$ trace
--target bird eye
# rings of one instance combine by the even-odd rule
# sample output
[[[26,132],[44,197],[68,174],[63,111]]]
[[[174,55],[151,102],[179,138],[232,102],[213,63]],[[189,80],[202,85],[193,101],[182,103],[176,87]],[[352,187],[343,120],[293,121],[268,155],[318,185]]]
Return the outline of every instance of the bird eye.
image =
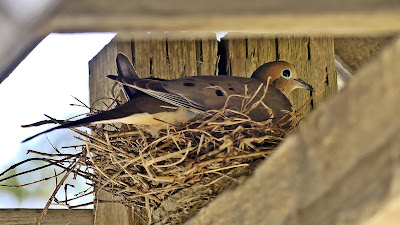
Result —
[[[284,68],[286,69],[282,70],[281,75],[282,78],[286,79],[290,79],[292,75],[291,71],[289,70],[291,69]]]

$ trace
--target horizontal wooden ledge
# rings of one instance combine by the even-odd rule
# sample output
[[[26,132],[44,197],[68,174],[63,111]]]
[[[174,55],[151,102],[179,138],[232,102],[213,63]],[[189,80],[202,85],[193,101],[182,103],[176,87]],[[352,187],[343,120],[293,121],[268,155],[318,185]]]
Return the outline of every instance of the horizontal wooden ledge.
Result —
[[[242,14],[249,13],[253,14],[276,13],[282,14],[287,13],[291,14],[306,13],[353,12],[369,12],[378,10],[385,11],[400,9],[400,2],[391,0],[354,0],[350,1],[344,0],[329,1],[311,0],[305,0],[301,1],[295,0],[282,0],[278,1],[272,0],[253,0],[249,1],[235,0],[204,0],[200,1],[192,0],[119,0],[117,4],[115,2],[107,0],[73,0],[63,4],[60,14],[94,14],[100,12],[104,15],[114,12],[117,14],[126,14],[147,15],[151,14],[166,15],[191,15],[195,14],[200,15],[225,14],[223,15],[233,14]]]
[[[301,14],[294,15],[288,14],[243,15],[224,15],[224,14],[212,16],[180,15],[157,15],[114,14],[102,15],[96,14],[66,15],[60,14],[53,19],[48,25],[43,28],[42,33],[51,32],[71,33],[80,32],[89,32],[154,31],[198,31],[202,32],[225,31],[257,32],[270,33],[316,34],[334,34],[338,35],[391,33],[400,31],[400,10],[398,11],[370,13],[361,13]]]
[[[59,209],[50,209],[45,216],[41,224],[44,225],[64,224],[85,225],[93,225],[94,217],[92,209],[79,209],[75,210]],[[42,212],[42,209],[0,209],[0,224],[5,225],[36,225],[37,222],[37,218],[39,218]]]

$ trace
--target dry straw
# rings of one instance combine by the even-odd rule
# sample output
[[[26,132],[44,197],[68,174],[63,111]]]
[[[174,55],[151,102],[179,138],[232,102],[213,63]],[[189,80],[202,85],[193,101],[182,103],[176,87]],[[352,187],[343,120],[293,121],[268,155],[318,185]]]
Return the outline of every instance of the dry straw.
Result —
[[[259,161],[267,157],[286,135],[289,130],[281,128],[283,121],[274,121],[270,120],[258,122],[252,120],[246,115],[257,106],[265,106],[261,99],[253,104],[249,104],[257,93],[251,96],[243,96],[242,108],[238,111],[230,110],[225,107],[221,110],[207,111],[201,119],[179,127],[170,125],[166,130],[161,131],[159,137],[153,137],[137,128],[125,132],[120,129],[114,132],[106,132],[100,127],[94,127],[91,134],[74,129],[80,135],[76,138],[82,141],[81,151],[75,154],[46,154],[32,151],[30,152],[43,156],[39,159],[47,162],[49,166],[63,167],[64,172],[56,175],[66,177],[70,173],[86,178],[95,187],[95,191],[104,190],[118,197],[118,202],[133,208],[144,223],[162,224],[167,223],[177,224],[183,222],[220,193],[234,184],[242,182],[245,176],[249,175]],[[293,122],[294,115],[289,113],[284,120]],[[59,183],[48,205],[54,200],[55,193],[63,184]],[[263,98],[268,89],[260,86],[259,91],[263,91]],[[67,205],[72,198],[57,203]],[[86,195],[94,192],[85,192],[80,195]],[[101,201],[96,199],[94,203]],[[73,208],[78,206],[68,206]]]

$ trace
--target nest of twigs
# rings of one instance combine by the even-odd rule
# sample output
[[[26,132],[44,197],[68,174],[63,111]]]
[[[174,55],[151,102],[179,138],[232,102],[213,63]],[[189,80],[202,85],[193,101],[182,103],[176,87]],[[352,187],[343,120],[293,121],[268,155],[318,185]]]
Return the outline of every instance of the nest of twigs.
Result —
[[[98,190],[104,190],[118,197],[118,202],[133,208],[145,223],[166,224],[177,224],[182,223],[224,190],[235,184],[239,183],[252,172],[256,164],[262,159],[266,158],[287,134],[288,130],[281,127],[278,122],[270,120],[259,122],[253,121],[244,113],[226,109],[222,109],[218,111],[207,111],[205,116],[198,120],[180,127],[171,126],[166,130],[161,131],[159,137],[153,137],[137,128],[129,131],[123,132],[121,128],[114,132],[106,132],[100,127],[94,127],[91,135],[75,129],[82,136],[76,137],[84,142],[80,153],[72,155],[58,155],[63,158],[55,161],[51,155],[47,160],[53,160],[51,164],[64,168],[68,173],[74,173],[92,181],[92,185]]]
[[[246,115],[259,103],[262,99],[240,112],[227,109],[206,112],[205,116],[198,120],[180,127],[170,126],[156,138],[138,129],[126,132],[116,132],[108,133],[99,128],[93,130],[97,137],[91,136],[81,140],[86,142],[85,150],[90,158],[90,166],[96,171],[93,175],[93,179],[100,188],[120,197],[122,203],[129,206],[133,206],[141,218],[148,223],[169,223],[176,224],[184,222],[212,199],[233,183],[238,183],[253,170],[258,161],[267,157],[286,135],[289,130],[281,128],[282,121],[270,120],[259,122],[254,121]],[[244,105],[249,105],[245,102],[252,100],[254,96],[243,97]],[[289,112],[286,117],[292,117]],[[290,121],[286,118],[286,123]]]
[[[171,214],[187,214],[193,213],[228,186],[221,184],[220,180],[235,181],[241,174],[249,172],[247,168],[256,160],[264,158],[269,155],[286,134],[286,130],[273,125],[271,121],[261,122],[256,122],[240,116],[234,117],[226,117],[222,112],[212,112],[207,116],[186,126],[177,128],[172,126],[161,134],[159,138],[154,138],[139,130],[120,133],[104,133],[100,131],[101,138],[96,138],[92,136],[86,140],[86,148],[92,165],[96,170],[94,177],[95,181],[105,190],[121,197],[125,205],[134,205],[136,209],[145,209],[148,213],[145,220],[149,221],[151,213],[156,218],[152,218],[152,222],[169,219],[163,222],[182,222],[182,218],[174,218],[179,221],[171,221]],[[165,212],[156,210],[169,198],[179,193],[179,201],[169,201],[168,208],[164,207]],[[183,195],[178,192],[190,187],[194,188]]]

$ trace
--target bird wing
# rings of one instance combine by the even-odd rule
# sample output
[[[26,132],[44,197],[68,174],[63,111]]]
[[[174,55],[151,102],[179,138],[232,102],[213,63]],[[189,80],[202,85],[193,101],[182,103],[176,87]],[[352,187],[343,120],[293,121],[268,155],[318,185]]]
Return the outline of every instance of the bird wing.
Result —
[[[200,76],[188,77],[172,80],[165,80],[153,78],[140,78],[136,72],[130,60],[120,52],[117,57],[116,62],[117,66],[118,76],[109,75],[108,77],[119,82],[123,85],[126,95],[128,99],[133,99],[135,94],[140,91],[150,96],[176,107],[184,107],[193,111],[203,111],[211,109],[220,109],[225,105],[228,98],[233,95],[238,97],[232,98],[229,107],[238,110],[241,108],[243,98],[237,96],[251,95],[256,92],[263,83],[258,80],[240,77],[228,76]]]
[[[196,76],[194,77],[188,77],[174,80],[166,81],[162,82],[163,88],[169,92],[178,94],[192,101],[202,103],[205,109],[209,110],[212,109],[218,109],[222,108],[225,104],[229,96],[235,95],[240,96],[238,95],[244,96],[246,87],[250,84],[252,87],[261,85],[262,83],[256,80],[246,78],[227,76]]]
[[[108,76],[108,77],[117,81],[126,86],[134,88],[148,95],[160,100],[173,106],[180,107],[184,107],[190,110],[196,111],[200,110],[201,111],[206,111],[203,103],[186,97],[178,92],[170,92],[163,87],[164,80],[155,79],[151,78],[135,79],[120,79],[120,77],[112,76]]]
[[[126,78],[127,79],[131,79],[135,80],[140,78],[140,77],[136,71],[132,63],[127,56],[122,53],[118,53],[117,58],[116,56],[117,73],[119,78],[120,76],[120,79]],[[124,93],[127,100],[131,99],[137,93],[137,89],[128,86],[122,85],[122,89]]]
[[[286,115],[288,111],[292,111],[292,105],[285,95],[279,90],[273,86],[269,85],[265,94],[264,91],[266,84],[258,80],[249,78],[229,76],[198,76],[194,77],[189,77],[161,82],[162,87],[168,92],[178,94],[192,101],[202,103],[205,109],[209,110],[216,109],[220,109],[226,105],[227,108],[239,111],[244,109],[244,104],[249,108],[258,101],[261,100],[265,104],[260,104],[251,111],[249,115],[254,121],[262,121],[270,118],[270,110],[275,118],[280,118]]]
[[[255,79],[229,76],[196,76],[194,77],[188,77],[171,80],[156,80],[149,78],[130,80],[127,79],[118,81],[123,84],[134,88],[146,94],[176,107],[183,107],[194,111],[198,110],[203,111],[208,110],[221,109],[227,102],[227,108],[240,111],[243,107],[244,99],[249,100],[248,105],[251,105],[263,97],[263,88],[265,84]],[[263,101],[273,112],[275,117],[279,117],[283,116],[283,111],[291,111],[292,107],[290,102],[282,92],[270,85]],[[249,115],[259,121],[268,119],[270,116],[261,105]],[[254,99],[250,98],[254,95]]]

